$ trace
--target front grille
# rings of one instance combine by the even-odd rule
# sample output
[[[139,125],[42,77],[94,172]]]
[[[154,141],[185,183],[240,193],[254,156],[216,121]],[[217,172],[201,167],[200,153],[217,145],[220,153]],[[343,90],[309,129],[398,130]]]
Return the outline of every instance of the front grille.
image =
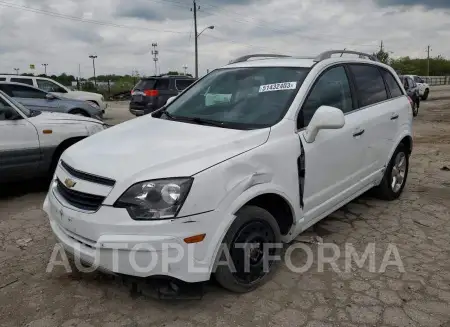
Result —
[[[71,167],[63,161],[61,161],[61,164],[64,169],[71,175],[80,179],[94,183],[105,185],[107,186],[111,186],[111,187],[115,185],[115,181],[111,179],[94,175],[82,172],[79,171]]]
[[[69,189],[58,179],[57,182],[57,190],[60,195],[70,204],[75,207],[87,211],[96,211],[104,201],[105,197],[103,196],[89,194]]]

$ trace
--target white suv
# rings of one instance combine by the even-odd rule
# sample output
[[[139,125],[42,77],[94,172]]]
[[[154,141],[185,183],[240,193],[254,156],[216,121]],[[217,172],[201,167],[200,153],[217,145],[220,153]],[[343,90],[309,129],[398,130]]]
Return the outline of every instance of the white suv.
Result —
[[[168,276],[187,282],[207,281],[212,273],[224,287],[235,292],[247,292],[268,280],[275,270],[279,247],[266,245],[292,241],[298,234],[366,191],[375,188],[380,197],[389,200],[398,198],[405,185],[412,146],[412,114],[409,101],[395,71],[367,54],[344,51],[368,59],[332,56],[343,51],[330,51],[313,58],[297,58],[278,55],[260,55],[246,56],[210,73],[192,85],[163,108],[149,115],[115,126],[72,147],[63,154],[44,204],[53,232],[66,250],[85,263],[95,263],[100,269],[115,273],[144,277],[159,275]]]
[[[408,77],[409,77],[417,84],[419,91],[419,95],[423,101],[427,100],[430,92],[430,88],[429,84],[425,82],[422,78],[416,75],[404,75]]]

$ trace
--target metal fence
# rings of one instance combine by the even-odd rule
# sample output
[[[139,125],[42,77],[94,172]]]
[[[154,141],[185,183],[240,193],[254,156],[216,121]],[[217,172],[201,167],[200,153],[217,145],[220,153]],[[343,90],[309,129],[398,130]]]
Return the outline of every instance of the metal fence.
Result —
[[[432,86],[443,85],[450,85],[450,76],[421,76],[422,79],[427,83]]]

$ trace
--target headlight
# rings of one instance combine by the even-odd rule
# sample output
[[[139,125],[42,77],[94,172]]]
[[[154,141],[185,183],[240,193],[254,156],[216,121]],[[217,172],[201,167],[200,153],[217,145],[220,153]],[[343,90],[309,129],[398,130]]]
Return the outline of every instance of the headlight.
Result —
[[[96,109],[97,109],[101,108],[96,104],[90,101],[86,101],[90,106]]]
[[[193,180],[192,178],[169,178],[171,179],[154,180],[137,183],[129,188],[116,202],[114,206],[120,208],[126,208],[132,219],[137,220],[143,220],[166,219],[175,218],[182,206],[190,190]]]

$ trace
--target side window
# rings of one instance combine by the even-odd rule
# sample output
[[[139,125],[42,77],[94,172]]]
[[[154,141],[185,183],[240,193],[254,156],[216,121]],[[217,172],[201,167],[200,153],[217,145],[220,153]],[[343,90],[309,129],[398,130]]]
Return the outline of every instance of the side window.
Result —
[[[301,109],[298,120],[298,128],[307,127],[315,112],[319,107],[324,105],[339,108],[345,113],[349,112],[353,110],[353,106],[351,93],[349,83],[346,72],[343,66],[340,66],[330,69],[321,75],[314,85]]]
[[[9,81],[13,82],[25,84],[33,86],[33,80],[29,78],[11,78],[11,80]]]
[[[0,81],[6,81],[6,78],[2,77],[0,77]]]
[[[363,107],[375,104],[384,101],[388,99],[387,93],[383,79],[378,68],[374,66],[366,65],[350,65],[351,70],[354,76],[355,80],[356,87],[358,95],[360,107]]]
[[[417,87],[416,86],[415,82],[410,78],[409,77],[407,78],[408,84],[410,89]]]
[[[6,118],[6,113],[9,111],[15,110],[1,97],[0,98],[0,121],[8,120]]]
[[[44,92],[30,87],[17,85],[9,85],[9,93],[12,97],[23,98],[42,99],[46,99],[46,93]]]
[[[50,81],[41,79],[37,79],[37,82],[38,88],[48,92],[67,93],[67,91],[63,88],[55,83]]]
[[[402,91],[397,82],[390,72],[384,69],[382,69],[382,73],[388,87],[390,91],[391,98],[395,98],[403,95]]]
[[[160,90],[168,90],[170,86],[170,80],[168,79],[160,79],[156,81],[155,89]]]
[[[175,86],[177,90],[181,91],[185,89],[191,85],[194,81],[193,80],[189,80],[185,79],[187,80],[175,80]]]

